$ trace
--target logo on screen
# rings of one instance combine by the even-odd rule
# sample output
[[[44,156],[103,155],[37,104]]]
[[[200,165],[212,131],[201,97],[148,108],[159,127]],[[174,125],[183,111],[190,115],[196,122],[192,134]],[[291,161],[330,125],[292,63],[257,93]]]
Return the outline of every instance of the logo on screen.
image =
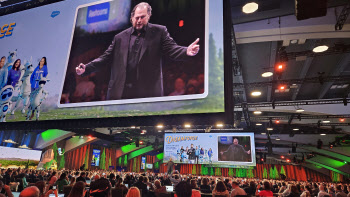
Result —
[[[53,18],[59,15],[60,13],[60,11],[53,11],[51,15],[52,19]]]
[[[220,137],[220,139],[222,142],[226,142],[227,141],[227,137]]]
[[[98,5],[89,6],[88,9],[86,21],[88,24],[108,20],[109,16],[110,5],[109,2],[105,2],[107,3],[98,4]]]
[[[8,37],[6,36],[11,36],[15,26],[16,26],[16,23],[11,23],[9,24],[5,24],[2,26],[0,26],[0,39],[4,38],[5,36]]]

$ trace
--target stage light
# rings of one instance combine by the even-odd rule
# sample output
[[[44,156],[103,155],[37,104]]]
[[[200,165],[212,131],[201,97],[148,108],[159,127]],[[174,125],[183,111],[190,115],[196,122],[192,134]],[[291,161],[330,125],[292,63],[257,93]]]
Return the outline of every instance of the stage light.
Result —
[[[330,123],[330,121],[329,120],[326,120],[322,121],[322,123]]]
[[[274,139],[278,141],[281,139],[279,138]]]
[[[262,135],[266,135],[266,133],[261,133]]]
[[[157,128],[162,129],[164,126],[161,124],[160,124],[156,126]]]
[[[285,85],[281,85],[277,88],[282,91],[286,89],[286,86]]]
[[[264,160],[262,157],[261,159],[262,163]]]
[[[288,162],[290,162],[290,159],[285,160]]]
[[[137,128],[134,126],[129,127],[132,129],[133,129]]]
[[[184,127],[186,128],[190,128],[192,126],[189,124],[185,124]]]
[[[221,123],[219,123],[215,126],[219,127],[223,127],[224,125]]]
[[[347,162],[348,161],[344,161],[345,165]]]
[[[183,27],[184,26],[184,22],[185,21],[181,20],[179,22],[179,27]]]
[[[247,14],[249,14],[253,13],[258,10],[259,5],[257,3],[253,2],[245,4],[242,8],[242,11]]]
[[[253,91],[251,94],[251,95],[256,97],[261,95],[262,93],[259,91]]]
[[[90,135],[87,137],[90,139],[93,137]]]
[[[84,136],[79,136],[79,139],[84,139]]]
[[[143,145],[143,141],[138,142],[142,145]]]
[[[323,133],[319,135],[325,136],[327,134]]]
[[[132,138],[130,138],[130,141],[132,141]]]
[[[146,130],[142,130],[141,132],[141,136],[142,135],[146,134],[147,131]]]
[[[159,133],[163,131],[162,130],[158,130]]]
[[[278,120],[276,120],[275,123],[278,124],[281,122]]]
[[[278,63],[276,67],[275,67],[277,72],[281,73],[285,68],[285,64],[283,63]]]
[[[265,77],[269,77],[273,76],[273,73],[271,72],[265,72],[260,76],[267,78]]]
[[[262,124],[260,123],[256,123],[256,126],[262,126]]]
[[[300,113],[305,111],[305,110],[301,108],[297,108],[299,109],[296,109],[296,112]]]
[[[272,128],[267,128],[267,130],[272,131],[274,129]]]
[[[117,131],[116,133],[120,134],[122,132],[118,130]]]
[[[253,114],[258,115],[262,114],[262,112],[260,111],[254,111]]]
[[[281,158],[284,159],[285,158],[282,154]]]
[[[300,130],[297,128],[292,129],[295,131],[296,131]]]
[[[313,52],[318,53],[327,51],[329,47],[325,45],[321,45],[323,46],[318,46],[313,49]]]
[[[345,119],[344,118],[340,118],[339,122],[340,121],[341,122],[345,122]]]

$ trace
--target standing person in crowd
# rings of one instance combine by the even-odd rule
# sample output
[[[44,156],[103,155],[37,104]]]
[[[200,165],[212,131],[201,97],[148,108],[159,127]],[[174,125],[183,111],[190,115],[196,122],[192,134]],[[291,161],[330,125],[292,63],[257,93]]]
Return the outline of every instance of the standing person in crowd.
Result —
[[[203,178],[200,186],[200,191],[203,193],[211,193],[211,189],[209,185],[209,179],[207,178]]]
[[[159,180],[156,180],[154,184],[155,184],[155,188],[154,192],[156,196],[157,197],[161,196],[160,195],[160,194],[167,193],[166,188],[165,186],[161,186],[161,184]]]
[[[325,188],[323,184],[320,184],[319,189],[319,191],[317,197],[322,197],[330,195],[325,191]]]
[[[50,189],[51,189],[52,186],[56,183],[57,179],[56,175],[57,173],[55,170],[48,179],[48,182],[47,182]]]
[[[343,191],[342,192],[342,187],[340,184],[336,186],[336,192],[335,197],[347,197],[346,193]]]
[[[304,190],[300,196],[301,197],[311,197],[311,194],[312,192],[309,186],[304,186],[305,189]]]
[[[21,60],[19,59],[17,59],[14,63],[12,67],[13,68],[9,70],[8,73],[7,81],[7,85],[11,85],[11,86],[15,87],[19,80],[21,75],[20,64],[21,66]]]
[[[118,182],[115,184],[115,188],[118,189],[118,188],[121,189],[125,197],[126,193],[127,195],[128,189],[123,183],[122,185],[123,179],[122,178],[118,178]]]
[[[80,181],[78,182],[76,182],[76,183],[72,188],[69,195],[67,196],[70,197],[84,197],[87,191],[86,189],[85,191],[85,183]]]
[[[75,177],[71,177],[69,186],[72,186],[73,187],[76,182],[76,178]]]
[[[31,90],[32,92],[38,88],[39,88],[40,75],[42,74],[42,77],[47,77],[48,74],[47,61],[46,57],[42,57],[38,65],[34,70],[34,71],[31,76],[30,80],[31,84]]]
[[[238,183],[236,182],[232,182],[232,187],[233,189],[231,193],[231,197],[234,197],[238,195],[247,195],[247,193],[241,188],[240,188]]]
[[[254,196],[255,194],[256,189],[256,185],[254,181],[251,181],[249,184],[249,186],[245,188],[244,189],[248,196]]]
[[[136,182],[133,186],[138,188],[138,189],[142,191],[142,196],[147,195],[147,185],[143,183],[143,181],[144,177],[142,176],[140,176],[138,180],[138,182]]]
[[[7,197],[14,197],[14,196],[11,191],[9,186],[4,184],[1,180],[0,182],[0,194],[3,194]]]
[[[223,181],[218,181],[215,187],[212,192],[213,197],[215,197],[215,195],[217,195],[229,197],[229,193]]]
[[[111,173],[109,177],[109,181],[110,181],[112,187],[114,187],[116,183],[116,178],[114,173]]]

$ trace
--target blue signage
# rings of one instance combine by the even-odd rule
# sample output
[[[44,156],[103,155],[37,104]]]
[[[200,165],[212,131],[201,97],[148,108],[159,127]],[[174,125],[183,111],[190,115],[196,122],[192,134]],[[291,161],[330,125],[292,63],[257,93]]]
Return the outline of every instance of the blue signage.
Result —
[[[224,137],[220,137],[220,141],[225,142],[227,141],[227,137],[225,135]]]
[[[91,162],[91,166],[99,166],[100,156],[100,152],[102,151],[95,149],[93,149],[92,159]]]
[[[146,166],[145,162],[146,164],[146,157],[142,157],[141,160],[141,169],[145,169],[145,164]]]
[[[110,3],[108,2],[104,3],[91,6],[88,7],[87,15],[86,20],[87,24],[94,23],[102,21],[105,21],[109,19]]]

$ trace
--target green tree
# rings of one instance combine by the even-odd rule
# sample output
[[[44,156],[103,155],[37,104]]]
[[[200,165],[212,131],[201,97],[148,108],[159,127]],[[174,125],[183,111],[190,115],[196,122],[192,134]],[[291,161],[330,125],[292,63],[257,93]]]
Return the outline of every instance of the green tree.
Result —
[[[193,165],[192,172],[193,175],[197,174],[196,169],[196,165]]]
[[[60,170],[64,168],[65,168],[65,156],[64,158],[65,151],[66,150],[62,149],[62,154],[60,160],[59,168],[57,169],[61,169]]]
[[[108,167],[111,166],[112,166],[112,164],[111,157],[109,157]]]
[[[263,174],[263,178],[267,179],[268,177],[267,169],[265,168],[264,167]]]
[[[249,169],[247,173],[247,178],[254,178],[254,175],[252,169]]]
[[[105,148],[104,148],[101,156],[100,163],[100,169],[104,169],[105,171],[106,167],[106,161]]]
[[[127,155],[125,155],[124,158],[124,163],[123,167],[126,167],[128,162],[127,159]]]
[[[84,169],[87,170],[89,165],[89,151],[87,148],[86,153],[84,163],[85,164]]]
[[[210,170],[210,175],[213,176],[214,174],[214,170],[212,166]]]
[[[281,169],[280,174],[286,175],[286,173],[283,166],[281,166]]]
[[[57,161],[58,161],[58,157],[57,159],[58,155],[58,150],[57,145],[55,142],[52,147],[54,154],[54,160]]]
[[[273,171],[274,171],[275,179],[279,179],[279,174],[276,166],[275,164]]]
[[[273,172],[272,166],[269,171],[269,178],[271,179],[275,179],[274,170]]]
[[[216,176],[221,176],[222,175],[221,170],[221,168],[216,168],[215,173]]]
[[[230,168],[228,174],[231,178],[234,174],[233,169],[234,168]]]

